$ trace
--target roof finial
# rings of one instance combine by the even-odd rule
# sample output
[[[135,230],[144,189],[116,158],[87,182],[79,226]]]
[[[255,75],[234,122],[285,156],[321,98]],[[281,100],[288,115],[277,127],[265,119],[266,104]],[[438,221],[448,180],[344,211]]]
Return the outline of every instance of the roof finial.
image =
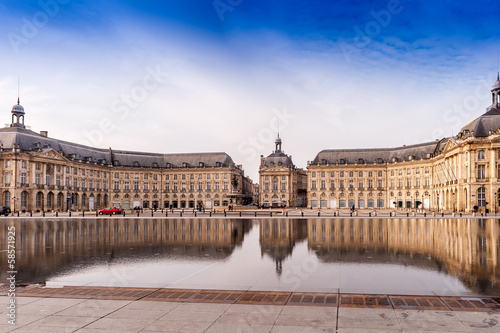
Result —
[[[20,75],[18,75],[18,105],[20,105]]]

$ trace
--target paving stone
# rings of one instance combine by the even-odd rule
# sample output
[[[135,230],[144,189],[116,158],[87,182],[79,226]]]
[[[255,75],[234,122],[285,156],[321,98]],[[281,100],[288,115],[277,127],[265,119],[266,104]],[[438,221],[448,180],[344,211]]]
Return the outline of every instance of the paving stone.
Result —
[[[168,321],[173,320],[178,321],[207,322],[212,323],[218,319],[222,314],[211,312],[192,312],[184,311],[174,310],[160,318],[160,321]]]
[[[164,316],[166,312],[160,311],[147,310],[137,309],[130,309],[122,308],[107,315],[106,318],[121,318],[136,319],[149,320],[151,321],[156,320]]]
[[[240,324],[238,325],[236,324],[220,323],[216,323],[209,327],[206,333],[232,333],[236,332],[241,333],[266,333],[270,332],[273,327],[272,325],[250,325]]]
[[[315,327],[293,326],[284,326],[274,325],[271,331],[273,333],[318,333],[322,332],[327,333],[334,333],[336,332],[335,327]]]
[[[278,314],[267,314],[255,312],[251,313],[227,313],[227,312],[221,316],[217,321],[217,323],[241,324],[246,325],[254,324],[261,325],[273,325],[278,317]]]
[[[103,318],[87,326],[86,328],[105,329],[116,329],[121,330],[125,332],[129,332],[130,331],[135,332],[145,328],[151,324],[151,321],[147,320],[130,319],[118,318]]]
[[[336,327],[337,318],[334,316],[325,315],[321,316],[315,316],[293,315],[279,315],[275,323],[276,325],[285,326],[295,326],[318,327]]]
[[[304,306],[287,305],[283,307],[283,308],[280,314],[287,315],[313,315],[321,316],[325,315],[330,316],[337,316],[337,308],[326,307]]]
[[[232,304],[226,311],[226,313],[253,313],[274,314],[278,314],[282,311],[283,307],[281,306],[262,305],[244,304]]]
[[[213,324],[206,322],[194,322],[190,321],[186,322],[182,321],[156,321],[145,328],[142,332],[161,332],[192,333],[199,333],[204,332]]]

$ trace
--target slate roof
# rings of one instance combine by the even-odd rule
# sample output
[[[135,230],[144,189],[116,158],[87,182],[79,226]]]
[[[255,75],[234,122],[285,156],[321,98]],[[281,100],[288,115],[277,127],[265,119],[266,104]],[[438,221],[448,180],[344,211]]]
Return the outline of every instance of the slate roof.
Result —
[[[489,135],[490,131],[494,131],[500,127],[500,109],[491,109],[462,128],[458,135],[459,137],[469,133],[473,134],[474,137],[486,137]]]
[[[324,150],[318,153],[312,163],[313,164],[333,164],[338,163],[351,164],[358,163],[362,164],[366,163],[370,164],[392,162],[417,159],[427,159],[440,153],[444,147],[447,139],[441,139],[443,140],[391,148],[354,149],[334,149]],[[363,163],[359,163],[361,159]]]
[[[174,167],[182,167],[182,163],[187,163],[187,166],[194,166],[199,167],[201,162],[207,167],[217,166],[219,163],[221,167],[227,167],[235,165],[232,159],[227,153],[221,152],[174,154],[169,154],[138,152],[97,148],[43,136],[37,133],[27,129],[15,127],[0,128],[0,145],[5,149],[11,149],[15,146],[19,146],[20,149],[25,152],[45,150],[50,148],[60,152],[67,158],[73,158],[77,160],[89,160],[105,164],[111,164],[115,161],[118,161],[118,165],[125,166],[134,166],[134,162],[138,162],[136,166],[149,167],[153,166],[153,163],[157,163],[158,167],[164,167],[169,163]]]
[[[293,168],[293,164],[292,160],[289,156],[282,152],[275,152],[266,157],[266,158],[264,162],[264,167],[269,167],[273,165],[289,167]]]

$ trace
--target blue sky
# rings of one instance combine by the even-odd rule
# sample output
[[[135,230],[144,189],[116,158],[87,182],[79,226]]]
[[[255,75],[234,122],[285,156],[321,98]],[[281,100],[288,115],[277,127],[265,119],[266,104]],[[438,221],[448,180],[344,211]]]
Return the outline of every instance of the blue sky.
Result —
[[[131,150],[164,152],[225,151],[256,181],[260,154],[267,155],[272,151],[278,121],[284,149],[301,168],[323,148],[387,147],[429,141],[456,134],[461,127],[481,114],[490,103],[489,91],[498,70],[497,55],[500,50],[500,1],[426,1],[422,0],[380,1],[266,1],[262,0],[92,1],[47,0],[43,1],[3,1],[0,5],[0,60],[3,66],[0,75],[0,106],[4,112],[4,124],[10,121],[9,111],[17,98],[17,77],[21,76],[21,102],[26,110],[26,122],[35,131],[48,130],[50,136],[97,146]]]

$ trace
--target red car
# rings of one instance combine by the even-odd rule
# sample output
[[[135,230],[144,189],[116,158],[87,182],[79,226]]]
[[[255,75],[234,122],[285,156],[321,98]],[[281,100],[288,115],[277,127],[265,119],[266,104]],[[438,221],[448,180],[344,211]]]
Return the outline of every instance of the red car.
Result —
[[[122,214],[122,209],[118,207],[109,207],[98,211],[98,214],[102,215],[103,214],[109,215]]]

